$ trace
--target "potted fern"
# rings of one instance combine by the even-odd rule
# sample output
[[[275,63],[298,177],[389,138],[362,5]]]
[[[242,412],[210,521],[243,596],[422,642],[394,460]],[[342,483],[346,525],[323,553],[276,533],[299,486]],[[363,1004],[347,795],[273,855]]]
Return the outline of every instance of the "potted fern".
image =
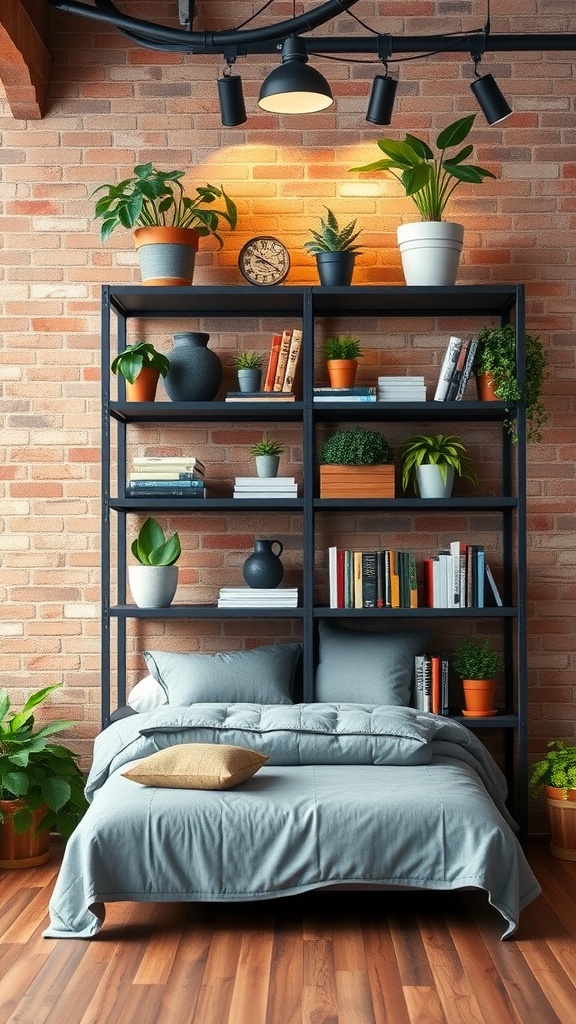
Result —
[[[525,401],[527,428],[527,440],[538,443],[542,437],[542,430],[547,421],[547,414],[542,401],[542,393],[547,367],[547,356],[539,336],[525,334],[525,353],[526,381],[522,389],[518,382],[516,356],[516,329],[511,323],[500,326],[484,326],[479,333],[473,368],[477,381],[478,393],[480,400]],[[517,440],[514,416],[508,422],[514,440]]]
[[[470,637],[466,637],[457,648],[453,658],[453,667],[463,684],[465,704],[464,716],[474,717],[488,717],[497,714],[494,704],[496,685],[496,676],[504,669],[504,659],[493,647],[490,640],[476,641]]]
[[[406,195],[415,203],[421,218],[421,222],[401,225],[397,228],[397,239],[401,255],[404,276],[407,285],[453,285],[456,280],[464,234],[463,226],[443,219],[447,207],[454,192],[462,183],[481,184],[486,177],[496,178],[490,170],[466,162],[474,148],[470,143],[449,156],[447,151],[459,146],[468,136],[477,115],[469,115],[455,121],[440,132],[436,140],[436,154],[424,140],[407,133],[402,141],[389,138],[380,139],[377,144],[385,157],[371,163],[350,169],[359,172],[382,171],[390,172],[402,184]]]
[[[195,259],[200,237],[213,236],[221,248],[223,240],[218,232],[219,220],[224,220],[233,230],[237,223],[237,207],[222,187],[207,184],[196,187],[194,195],[187,195],[181,180],[186,172],[182,170],[161,171],[150,163],[135,166],[133,175],[117,183],[100,185],[92,195],[102,193],[95,203],[95,218],[102,220],[100,232],[102,241],[106,242],[114,230],[121,228],[132,230],[139,256],[143,283],[153,285],[190,285],[193,279]],[[220,208],[212,205],[218,200],[223,200]]]
[[[313,239],[304,243],[304,250],[315,257],[321,286],[350,286],[353,274],[356,255],[362,251],[356,242],[363,229],[356,230],[356,220],[350,222],[341,229],[333,211],[325,206],[327,213],[325,218],[321,217],[319,230],[309,229]]]
[[[68,838],[85,812],[87,804],[84,794],[85,778],[78,765],[78,755],[67,747],[52,741],[53,735],[71,727],[74,723],[64,720],[54,721],[39,727],[35,726],[35,711],[61,684],[54,684],[31,694],[19,712],[11,711],[10,697],[6,689],[0,690],[0,868],[32,867],[46,862],[49,857],[50,831],[57,830],[63,838]]]
[[[464,443],[458,435],[414,435],[404,442],[402,450],[402,483],[404,491],[412,484],[417,495],[423,498],[446,498],[451,496],[455,473],[476,484],[476,476],[471,466]]]
[[[131,551],[138,564],[128,566],[128,578],[131,592],[136,606],[147,608],[161,608],[170,606],[176,592],[178,580],[178,568],[175,564],[181,553],[181,546],[178,533],[174,533],[171,537],[167,538],[160,524],[150,516],[144,523],[131,545]]]
[[[164,355],[156,350],[153,344],[148,342],[138,342],[123,349],[114,359],[111,364],[111,369],[114,374],[120,374],[126,380],[126,396],[129,401],[154,401],[157,385],[160,375],[166,377],[169,367],[169,359]]]
[[[338,389],[352,387],[355,382],[359,357],[362,352],[359,339],[348,335],[335,335],[327,338],[324,344],[323,352],[326,362],[331,386]]]
[[[393,498],[395,491],[394,452],[382,433],[374,430],[358,427],[339,429],[325,441],[320,451],[320,498]]]
[[[549,741],[547,754],[532,765],[530,769],[530,792],[536,796],[544,789],[546,796],[549,822],[551,830],[550,852],[557,858],[572,861],[576,860],[576,745],[569,745],[557,739]]]

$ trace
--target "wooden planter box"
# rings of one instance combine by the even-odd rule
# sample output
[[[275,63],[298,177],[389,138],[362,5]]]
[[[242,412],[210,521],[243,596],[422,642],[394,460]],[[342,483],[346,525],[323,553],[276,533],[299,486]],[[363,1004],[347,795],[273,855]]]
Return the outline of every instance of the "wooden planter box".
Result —
[[[393,498],[395,494],[395,469],[393,465],[359,466],[320,465],[320,498]]]

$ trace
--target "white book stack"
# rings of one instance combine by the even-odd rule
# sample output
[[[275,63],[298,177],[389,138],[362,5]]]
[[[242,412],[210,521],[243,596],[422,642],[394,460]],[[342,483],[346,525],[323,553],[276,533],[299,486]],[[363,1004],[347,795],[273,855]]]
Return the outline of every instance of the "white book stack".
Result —
[[[276,477],[272,478],[256,477],[235,477],[233,497],[238,498],[296,498],[298,493],[298,486],[294,477]]]
[[[378,381],[378,401],[399,402],[407,401],[414,402],[426,402],[426,391],[425,380],[423,376],[379,376]]]
[[[274,588],[222,587],[219,592],[218,607],[223,608],[245,607],[250,608],[265,608],[269,607],[280,608],[296,608],[298,604],[298,588]]]

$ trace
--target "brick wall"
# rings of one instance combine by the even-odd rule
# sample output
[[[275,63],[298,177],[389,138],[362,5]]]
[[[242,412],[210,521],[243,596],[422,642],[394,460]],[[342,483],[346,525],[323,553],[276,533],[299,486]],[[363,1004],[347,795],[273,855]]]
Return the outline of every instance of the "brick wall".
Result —
[[[394,122],[389,130],[370,127],[363,118],[376,65],[318,62],[333,85],[336,101],[333,111],[293,121],[256,112],[257,88],[275,61],[259,57],[238,60],[250,118],[240,129],[222,129],[215,94],[220,58],[192,58],[137,48],[112,28],[50,11],[48,44],[53,62],[45,117],[38,121],[14,120],[8,103],[0,99],[0,190],[1,400],[0,669],[16,703],[31,689],[61,679],[60,711],[78,721],[77,735],[87,755],[99,718],[99,295],[102,282],[127,283],[140,280],[130,237],[117,234],[103,247],[92,217],[94,187],[127,174],[135,163],[153,159],[159,166],[187,168],[190,182],[222,181],[239,203],[240,226],[220,254],[209,241],[201,248],[195,280],[199,283],[241,283],[235,260],[243,242],[257,232],[279,233],[293,253],[289,283],[315,283],[315,268],[301,246],[324,204],[364,227],[364,253],[358,261],[355,283],[402,283],[394,231],[399,221],[413,219],[412,207],[392,181],[348,174],[349,167],[376,158],[375,140],[383,134],[435,133],[452,119],[477,109],[470,93],[471,63],[460,54],[402,63]],[[551,417],[542,443],[529,448],[529,587],[530,743],[532,754],[542,750],[548,736],[576,737],[574,532],[575,522],[574,360],[576,179],[573,53],[487,54],[481,71],[492,71],[516,112],[507,122],[489,129],[479,112],[472,136],[477,162],[494,170],[498,180],[458,190],[451,214],[467,228],[460,283],[523,281],[527,286],[529,331],[542,335],[551,365],[544,398]],[[254,525],[213,517],[202,538],[188,528],[182,574],[190,593],[209,594],[223,577],[233,583],[254,534]],[[378,4],[379,25],[395,35],[480,28],[477,5],[459,4],[457,13],[443,16],[446,4],[419,3],[415,17],[401,17],[396,4]],[[537,0],[529,6],[514,0],[492,18],[493,32],[570,31],[564,0]],[[391,337],[398,345],[394,358],[434,379],[450,323],[420,325],[416,344],[396,324]],[[241,461],[255,430],[234,431],[234,441],[216,426],[197,441],[218,452],[223,476]],[[244,641],[237,628],[205,623],[184,640],[205,649]],[[140,17],[174,22],[176,3],[126,3],[122,7]],[[297,574],[298,524],[282,523],[289,575]],[[226,20],[208,25],[218,29],[247,16],[246,4],[226,4]],[[289,465],[298,469],[298,439],[289,439]],[[355,21],[343,15],[337,30],[353,34]],[[243,344],[239,335],[221,342],[224,351]],[[375,24],[376,12],[365,2],[362,19]],[[129,663],[133,680],[141,673],[136,652]],[[263,627],[255,624],[247,642],[260,642]]]

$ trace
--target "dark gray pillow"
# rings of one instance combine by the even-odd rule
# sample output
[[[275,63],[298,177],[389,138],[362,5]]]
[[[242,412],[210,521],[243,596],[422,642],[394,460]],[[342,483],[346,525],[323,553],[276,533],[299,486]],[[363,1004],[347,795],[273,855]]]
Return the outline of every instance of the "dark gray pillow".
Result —
[[[414,656],[422,651],[429,638],[429,633],[424,631],[396,632],[380,632],[356,631],[339,628],[320,622],[319,627],[319,659],[315,679],[315,699],[321,702],[357,702],[376,705],[385,704],[400,706],[409,706],[411,700]]]
[[[294,679],[302,645],[298,643],[285,643],[252,649],[211,654],[195,653],[184,654],[158,651],[144,651],[143,655],[150,672],[165,690],[170,705],[188,706],[195,703],[216,702],[243,702],[269,704],[291,704]]]

